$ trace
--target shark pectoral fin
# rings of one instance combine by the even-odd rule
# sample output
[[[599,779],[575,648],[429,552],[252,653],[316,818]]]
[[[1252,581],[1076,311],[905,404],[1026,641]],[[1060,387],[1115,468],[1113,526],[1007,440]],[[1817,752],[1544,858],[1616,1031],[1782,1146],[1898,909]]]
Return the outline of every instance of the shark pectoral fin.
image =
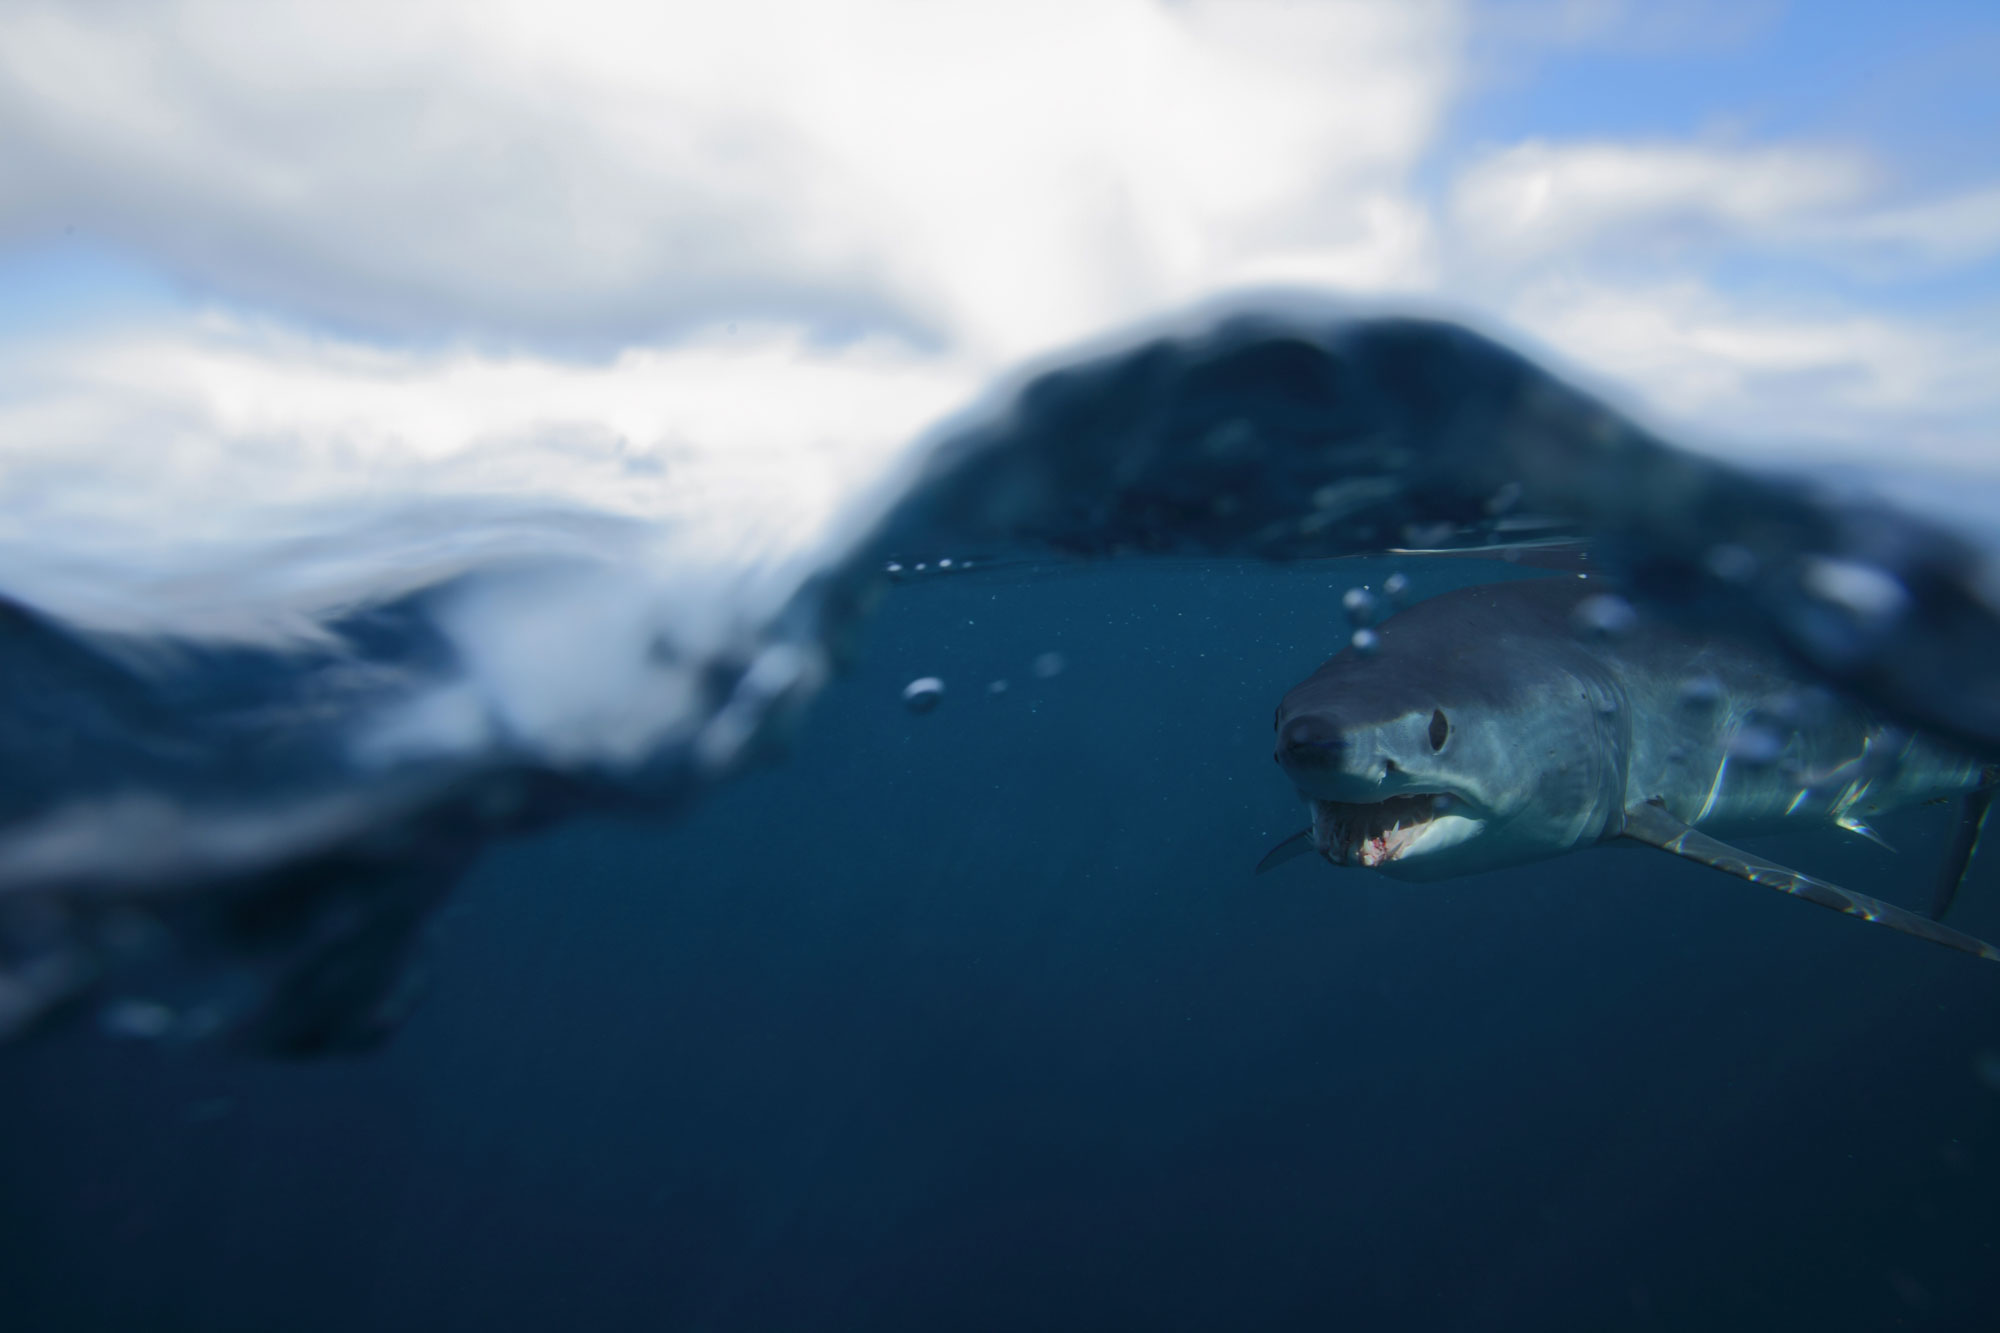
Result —
[[[1658,805],[1648,803],[1628,810],[1622,836],[1658,848],[1753,882],[1868,921],[1984,958],[2000,961],[2000,949],[1919,915],[1799,873],[1719,841],[1685,825]]]
[[[1989,787],[1969,793],[1962,801],[1959,820],[1944,862],[1934,895],[1930,915],[1933,920],[1941,920],[1951,907],[1972,863],[1994,798],[1994,788]]]
[[[1283,841],[1271,849],[1258,863],[1254,873],[1262,874],[1296,858],[1310,853],[1314,850],[1311,838],[1312,830],[1307,828]]]

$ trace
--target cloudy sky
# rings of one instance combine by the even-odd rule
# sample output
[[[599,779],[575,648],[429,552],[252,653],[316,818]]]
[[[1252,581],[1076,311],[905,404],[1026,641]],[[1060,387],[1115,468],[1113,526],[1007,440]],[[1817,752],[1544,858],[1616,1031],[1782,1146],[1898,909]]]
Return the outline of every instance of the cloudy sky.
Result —
[[[1903,4],[1578,0],[1006,0],[732,0],[732,4],[375,0],[319,5],[203,0],[12,0],[0,9],[0,542],[192,540],[290,522],[303,506],[434,493],[548,496],[630,512],[734,514],[740,495],[787,494],[765,521],[809,522],[914,433],[1008,367],[1106,329],[1242,285],[1298,284],[1454,311],[1543,353],[1705,445],[1783,458],[1860,454],[1991,470],[2000,422],[2000,14],[1987,0]]]

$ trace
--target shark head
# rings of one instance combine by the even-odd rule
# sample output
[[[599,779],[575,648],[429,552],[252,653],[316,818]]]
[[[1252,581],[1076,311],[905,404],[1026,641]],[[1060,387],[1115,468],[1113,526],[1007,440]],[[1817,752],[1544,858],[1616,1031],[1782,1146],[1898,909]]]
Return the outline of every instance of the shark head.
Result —
[[[1277,711],[1275,758],[1311,805],[1313,845],[1333,864],[1370,867],[1404,880],[1444,878],[1549,857],[1616,833],[1622,822],[1627,719],[1618,682],[1569,630],[1567,616],[1577,592],[1553,579],[1547,595],[1499,600],[1482,587],[1445,594],[1392,617],[1380,626],[1371,652],[1346,648],[1285,696]]]

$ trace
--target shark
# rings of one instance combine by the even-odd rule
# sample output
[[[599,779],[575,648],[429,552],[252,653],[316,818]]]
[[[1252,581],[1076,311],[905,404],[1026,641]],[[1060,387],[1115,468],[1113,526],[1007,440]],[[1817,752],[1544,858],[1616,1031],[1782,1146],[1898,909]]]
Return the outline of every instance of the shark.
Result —
[[[1604,844],[1644,844],[1840,912],[1997,962],[2000,948],[1942,924],[1977,851],[2000,771],[1798,679],[1776,654],[1744,640],[1693,633],[1660,617],[1637,616],[1600,581],[1581,575],[1532,578],[1462,588],[1415,603],[1367,630],[1288,692],[1276,708],[1274,758],[1309,805],[1311,824],[1266,855],[1258,872],[1314,852],[1336,866],[1362,867],[1405,882],[1435,880],[1533,862]],[[1887,810],[1942,800],[1958,802],[1957,825],[1926,916],[1871,898],[1739,849],[1726,840],[1820,825],[1882,841],[1869,822]]]

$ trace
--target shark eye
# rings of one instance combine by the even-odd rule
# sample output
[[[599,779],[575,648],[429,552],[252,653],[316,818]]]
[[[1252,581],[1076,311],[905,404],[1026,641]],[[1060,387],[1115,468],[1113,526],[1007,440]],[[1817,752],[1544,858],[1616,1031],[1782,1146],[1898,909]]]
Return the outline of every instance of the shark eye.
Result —
[[[1441,751],[1450,735],[1450,724],[1446,715],[1440,710],[1434,710],[1429,726],[1428,737],[1433,752]]]

